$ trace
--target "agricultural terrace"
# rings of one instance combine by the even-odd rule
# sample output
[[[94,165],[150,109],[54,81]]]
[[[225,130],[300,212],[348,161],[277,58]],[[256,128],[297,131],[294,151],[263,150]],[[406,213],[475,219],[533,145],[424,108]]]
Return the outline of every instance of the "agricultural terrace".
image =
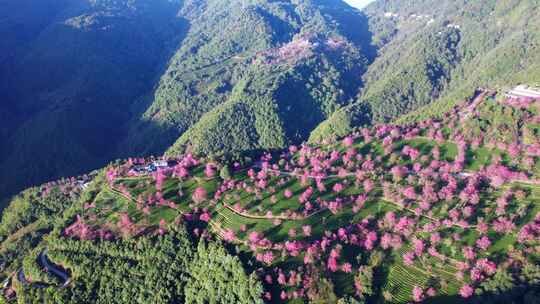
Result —
[[[134,236],[143,233],[166,233],[169,226],[184,221],[195,235],[205,238],[218,238],[253,257],[257,274],[265,286],[267,301],[301,303],[319,290],[334,286],[339,295],[368,298],[381,293],[387,303],[402,303],[446,297],[451,304],[472,296],[501,273],[511,273],[517,276],[540,261],[540,187],[537,180],[540,147],[532,130],[537,117],[538,101],[515,105],[482,94],[476,100],[452,111],[445,120],[431,120],[407,126],[382,125],[362,129],[336,143],[323,143],[319,146],[293,146],[281,153],[264,155],[258,161],[243,165],[236,163],[227,166],[187,154],[177,158],[176,165],[150,174],[137,176],[129,173],[132,166],[145,164],[146,160],[130,160],[120,165],[109,167],[99,192],[72,224],[63,231],[66,236],[81,239],[110,239]],[[507,115],[523,118],[518,131],[504,126],[512,121]],[[490,115],[501,119],[491,121]]]

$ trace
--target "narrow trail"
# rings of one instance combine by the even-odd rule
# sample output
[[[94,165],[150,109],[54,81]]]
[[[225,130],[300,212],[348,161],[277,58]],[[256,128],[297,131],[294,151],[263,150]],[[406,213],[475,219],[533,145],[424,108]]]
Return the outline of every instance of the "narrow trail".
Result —
[[[130,196],[125,194],[121,191],[112,186],[108,185],[107,188],[107,189],[113,193],[123,197],[124,198],[132,202],[137,203],[137,201],[133,198]]]
[[[307,216],[301,215],[294,217],[290,216],[276,215],[269,216],[265,215],[254,215],[249,213],[243,212],[238,211],[229,205],[224,203],[224,207],[239,216],[251,219],[255,219],[274,220],[276,219],[290,221],[302,221],[310,218],[314,216],[327,210],[329,209],[327,208],[323,208],[309,214]]]
[[[305,177],[315,179],[320,179],[322,180],[336,178],[352,177],[356,176],[356,173],[349,173],[341,175],[330,175],[320,176],[308,175],[291,172],[277,170],[273,169],[263,168],[259,166],[255,165],[254,168],[258,169],[263,170],[266,172],[278,173],[278,174],[286,176],[299,177]]]
[[[21,228],[12,234],[11,234],[1,243],[0,244],[0,253],[4,252],[6,249],[5,245],[3,245],[17,240],[26,234],[32,231],[37,229],[43,224],[41,220],[37,220],[32,223]]]
[[[405,207],[402,205],[384,198],[381,198],[382,201],[393,205],[397,207],[402,210],[405,210],[413,214],[418,216],[415,210],[411,209],[412,208]],[[423,214],[418,215],[427,219],[431,221],[432,222],[439,222],[442,220],[437,218],[436,218]],[[477,226],[475,225],[469,225],[468,227],[464,227],[458,224],[452,223],[452,227],[455,227],[463,229],[474,228]]]

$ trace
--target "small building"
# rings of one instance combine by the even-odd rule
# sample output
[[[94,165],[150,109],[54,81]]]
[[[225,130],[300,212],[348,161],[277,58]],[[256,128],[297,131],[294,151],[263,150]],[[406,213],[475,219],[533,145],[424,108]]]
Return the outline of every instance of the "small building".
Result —
[[[162,168],[167,168],[169,167],[169,163],[168,162],[163,160],[158,160],[160,161],[155,161],[153,162],[153,166],[154,166],[159,169]]]
[[[524,98],[532,98],[536,99],[540,98],[540,89],[532,88],[526,85],[519,85],[505,94],[507,98],[515,99]]]

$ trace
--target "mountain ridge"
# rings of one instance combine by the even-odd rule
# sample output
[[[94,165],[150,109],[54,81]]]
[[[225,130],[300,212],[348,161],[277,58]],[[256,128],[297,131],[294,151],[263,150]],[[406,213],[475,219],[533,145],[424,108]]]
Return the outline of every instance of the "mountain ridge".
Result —
[[[395,1],[377,1],[360,12],[337,0],[313,1],[164,1],[150,4],[147,0],[58,2],[42,11],[28,0],[22,4],[25,13],[2,16],[6,38],[0,48],[14,58],[13,65],[2,64],[0,90],[6,101],[0,107],[1,160],[5,170],[0,173],[0,192],[4,197],[28,186],[59,177],[79,174],[120,157],[172,154],[189,150],[218,157],[279,148],[308,140],[316,142],[326,138],[344,136],[359,127],[389,121],[406,122],[444,114],[480,87],[491,87],[503,90],[519,82],[534,84],[539,81],[536,56],[538,24],[533,0],[477,1],[416,1],[406,4]],[[27,23],[25,35],[18,36],[17,27]],[[74,59],[72,64],[64,64],[65,58]]]

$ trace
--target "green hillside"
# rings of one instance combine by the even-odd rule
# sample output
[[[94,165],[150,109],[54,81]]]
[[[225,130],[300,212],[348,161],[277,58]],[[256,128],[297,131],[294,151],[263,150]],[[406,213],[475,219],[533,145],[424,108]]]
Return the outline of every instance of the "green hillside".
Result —
[[[23,303],[146,303],[150,299],[157,303],[438,303],[534,303],[540,298],[538,239],[540,232],[540,137],[533,136],[540,107],[540,100],[507,100],[487,92],[480,92],[472,101],[451,110],[443,118],[402,125],[381,124],[320,145],[302,145],[265,153],[257,160],[247,157],[230,162],[184,154],[159,159],[132,158],[115,162],[89,175],[50,183],[27,190],[16,197],[4,213],[0,226],[0,258],[2,262],[2,278],[7,279],[3,297]]]
[[[536,84],[540,82],[538,50],[540,43],[538,16],[538,0],[520,1],[377,1],[364,10],[370,21],[370,29],[374,33],[373,42],[380,47],[379,55],[364,76],[365,85],[358,98],[358,102],[371,108],[374,122],[386,122],[397,119],[401,122],[408,122],[446,113],[457,103],[462,102],[479,87],[505,90],[519,83]],[[327,126],[343,125],[339,127],[349,129],[338,134],[343,136],[359,124],[348,126],[343,116],[345,112],[354,113],[357,105],[350,105],[352,109],[338,112],[313,133],[312,140],[332,134],[332,129]]]
[[[453,303],[534,304],[540,301],[540,98],[507,98],[506,91],[520,83],[540,87],[540,0],[377,0],[361,12],[337,0],[0,0],[0,282],[0,303],[81,303],[314,304]]]

